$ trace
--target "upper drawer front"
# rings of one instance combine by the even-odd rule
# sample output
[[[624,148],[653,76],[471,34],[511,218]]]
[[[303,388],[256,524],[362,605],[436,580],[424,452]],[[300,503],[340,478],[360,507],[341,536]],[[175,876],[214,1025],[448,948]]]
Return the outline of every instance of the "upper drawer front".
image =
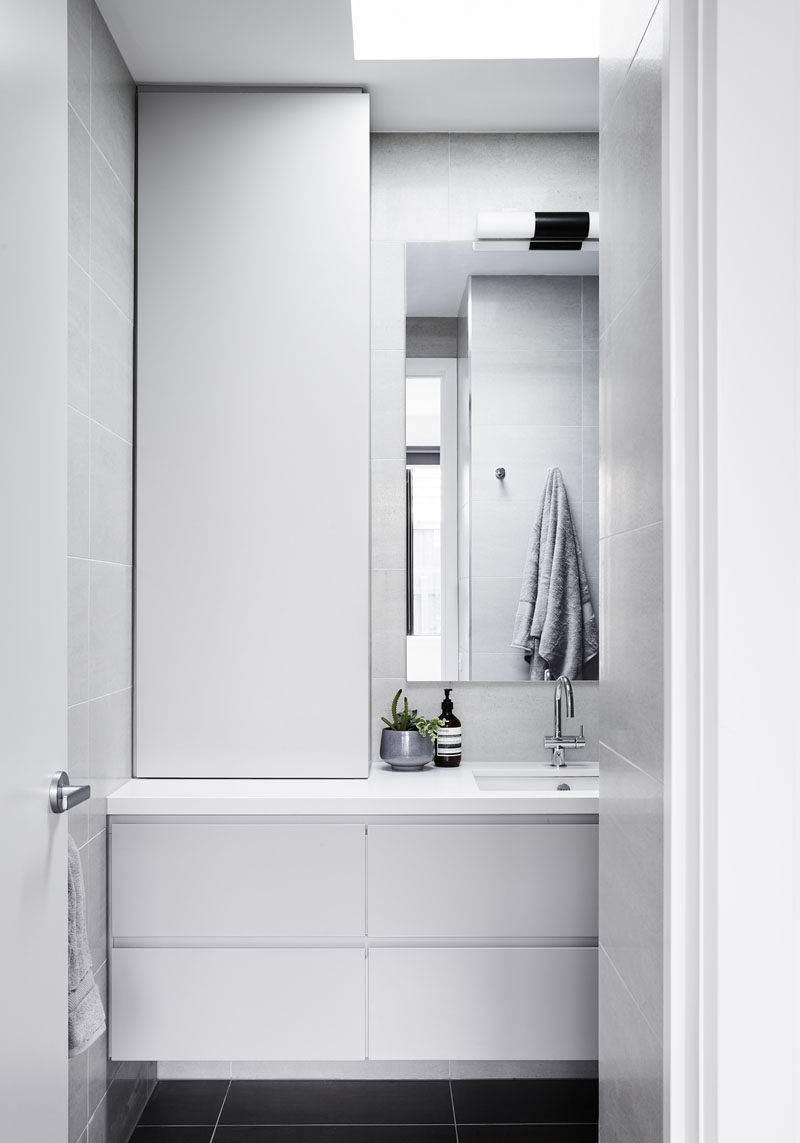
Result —
[[[597,938],[598,832],[597,825],[475,825],[382,825],[369,827],[368,900],[368,933],[372,938]]]
[[[354,937],[364,934],[365,827],[357,825],[297,825],[237,823],[169,824],[114,824],[112,828],[111,890],[112,934],[115,938],[200,937]]]

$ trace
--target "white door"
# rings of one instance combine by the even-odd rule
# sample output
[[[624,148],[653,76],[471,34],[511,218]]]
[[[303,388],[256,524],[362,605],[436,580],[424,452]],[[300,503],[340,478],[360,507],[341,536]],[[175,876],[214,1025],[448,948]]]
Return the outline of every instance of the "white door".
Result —
[[[6,1139],[42,1143],[62,1143],[67,1139],[66,940],[66,818],[49,812],[48,789],[51,773],[66,768],[66,405],[67,215],[66,0],[0,0],[0,107],[0,203],[0,614],[0,756],[2,768],[0,827],[0,932],[2,939],[3,988],[0,1045],[0,1134]]]

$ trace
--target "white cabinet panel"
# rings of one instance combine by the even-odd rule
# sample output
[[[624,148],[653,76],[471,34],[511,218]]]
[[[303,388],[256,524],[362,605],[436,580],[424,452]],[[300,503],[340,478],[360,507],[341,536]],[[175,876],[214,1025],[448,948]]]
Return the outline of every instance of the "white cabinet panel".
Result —
[[[361,93],[310,93],[146,91],[139,100],[136,539],[136,771],[139,777],[367,777],[369,749],[369,96]],[[337,706],[348,711],[348,732],[331,733],[331,706],[314,683],[335,664]]]
[[[368,931],[371,938],[575,938],[592,938],[597,936],[597,860],[598,834],[597,825],[381,825],[368,827]]]
[[[365,835],[363,825],[335,824],[175,823],[114,823],[111,833],[111,931],[115,938],[226,937],[234,941],[242,937],[356,937],[364,934]]]
[[[586,948],[527,949],[519,948],[382,948],[369,951],[369,1056],[374,1059],[507,1059],[558,1060],[597,1059],[597,949]]]
[[[365,1023],[364,949],[211,949],[139,948],[113,950],[111,980],[111,1057],[117,1060],[219,1060],[339,1060],[363,1059]]]

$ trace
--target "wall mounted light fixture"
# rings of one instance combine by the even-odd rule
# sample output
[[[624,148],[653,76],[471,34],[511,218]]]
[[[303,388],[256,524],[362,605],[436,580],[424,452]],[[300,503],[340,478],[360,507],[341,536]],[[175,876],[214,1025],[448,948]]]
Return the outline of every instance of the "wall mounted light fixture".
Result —
[[[480,212],[477,216],[473,248],[477,251],[484,250],[503,251],[568,250],[581,250],[586,242],[595,243],[599,238],[599,216],[598,212],[534,211],[494,211]]]

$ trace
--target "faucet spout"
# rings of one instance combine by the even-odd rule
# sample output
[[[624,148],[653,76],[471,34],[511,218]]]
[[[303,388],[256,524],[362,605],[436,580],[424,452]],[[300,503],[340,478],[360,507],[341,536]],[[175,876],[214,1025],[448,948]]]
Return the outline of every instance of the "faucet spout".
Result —
[[[566,694],[567,717],[574,717],[574,694],[570,679],[566,675],[558,676],[554,692],[554,737],[560,738],[562,734],[562,695]]]

